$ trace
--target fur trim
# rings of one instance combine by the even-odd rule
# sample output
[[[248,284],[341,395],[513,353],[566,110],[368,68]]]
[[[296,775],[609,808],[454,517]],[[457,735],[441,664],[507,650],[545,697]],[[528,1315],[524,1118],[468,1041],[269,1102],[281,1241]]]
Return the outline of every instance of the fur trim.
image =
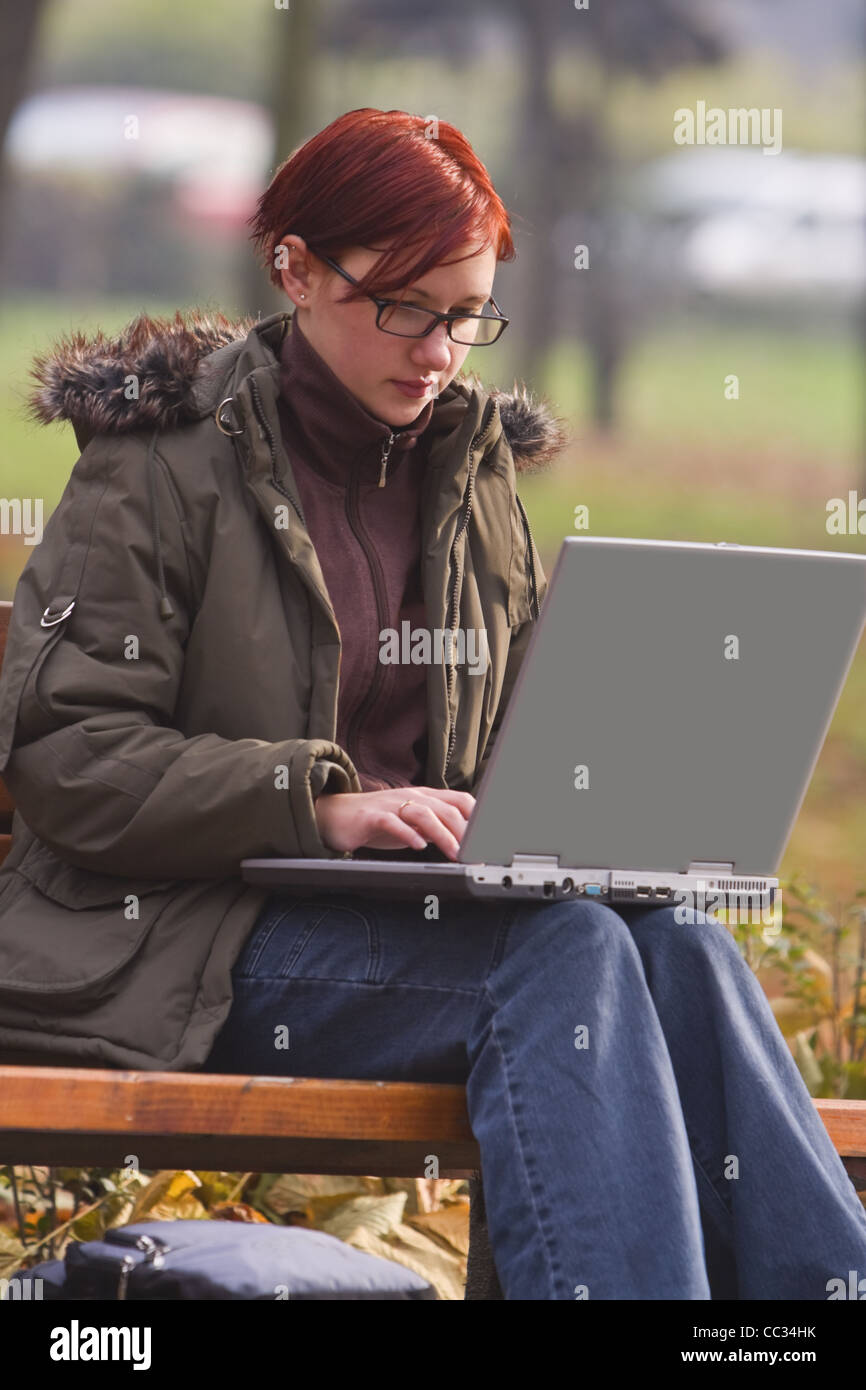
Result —
[[[535,396],[522,381],[519,385],[515,380],[513,392],[505,392],[493,387],[489,392],[498,402],[503,429],[509,440],[517,472],[537,472],[549,468],[557,456],[568,445],[569,435],[566,422],[555,414],[544,396]]]
[[[115,337],[108,337],[100,330],[89,338],[78,330],[57,340],[51,349],[35,358],[29,374],[36,384],[28,396],[28,414],[41,423],[65,419],[82,428],[89,435],[157,427],[170,429],[199,417],[193,398],[193,383],[201,359],[218,348],[247,336],[255,321],[247,318],[235,323],[219,313],[210,316],[193,310],[188,324],[179,310],[172,319],[139,315]],[[139,398],[127,397],[128,378],[137,378]]]
[[[203,359],[223,346],[245,340],[257,321],[249,317],[232,320],[220,313],[209,314],[194,309],[185,317],[178,309],[172,319],[139,315],[113,338],[99,331],[89,337],[79,330],[60,337],[48,351],[35,357],[29,373],[33,383],[26,396],[26,414],[42,424],[64,419],[72,422],[80,442],[94,435],[152,428],[172,429],[202,417],[193,392]],[[498,402],[503,429],[510,444],[517,472],[536,472],[548,467],[567,442],[566,422],[556,417],[544,398],[537,398],[522,384],[510,392],[485,387],[476,374],[459,373],[456,379],[485,390]],[[130,399],[127,394],[130,376],[137,380],[139,397]]]

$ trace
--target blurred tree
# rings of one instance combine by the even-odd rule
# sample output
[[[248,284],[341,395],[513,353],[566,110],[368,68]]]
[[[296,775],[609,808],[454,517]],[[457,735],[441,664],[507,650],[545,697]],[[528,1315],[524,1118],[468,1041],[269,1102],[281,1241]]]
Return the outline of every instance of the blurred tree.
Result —
[[[399,41],[446,55],[450,65],[469,63],[485,43],[484,22],[510,22],[524,77],[516,129],[511,145],[516,154],[497,182],[507,204],[522,208],[538,232],[520,247],[526,259],[527,294],[517,348],[516,370],[529,381],[542,378],[547,356],[554,344],[561,293],[553,232],[570,219],[574,242],[589,245],[590,268],[586,278],[582,329],[594,364],[593,416],[598,427],[609,428],[615,421],[615,382],[634,323],[634,308],[619,231],[615,190],[619,159],[611,131],[610,111],[620,79],[632,75],[654,81],[680,65],[715,64],[727,54],[721,37],[683,0],[591,0],[587,9],[535,0],[479,0],[467,18],[465,0],[442,0],[420,23],[418,13],[400,0],[354,0],[333,10],[326,42],[333,51],[355,51],[360,43],[387,42],[389,52],[399,51]],[[553,91],[553,69],[563,55],[594,68],[594,77],[577,96],[572,110],[563,111]]]
[[[0,0],[0,31],[2,38],[0,45],[0,148],[5,142],[6,132],[14,110],[23,96],[36,46],[40,22],[45,9],[46,0],[29,0],[28,4],[22,5],[19,0]]]
[[[14,112],[24,93],[36,48],[40,22],[45,10],[46,0],[31,0],[23,5],[20,0],[0,0],[0,104],[0,152],[5,151],[6,134]],[[6,207],[5,194],[8,182],[9,170],[8,158],[3,152],[0,156],[0,207]],[[4,229],[0,223],[0,237]]]
[[[269,181],[296,149],[316,132],[315,122],[311,125],[315,104],[316,57],[321,50],[321,37],[318,31],[318,14],[309,3],[300,3],[287,10],[274,10],[272,21],[275,27],[268,36],[270,67],[267,82],[267,102],[274,121],[274,163],[268,174]],[[257,263],[249,240],[241,242],[241,312],[263,317],[290,307],[287,297],[270,283],[265,269]]]

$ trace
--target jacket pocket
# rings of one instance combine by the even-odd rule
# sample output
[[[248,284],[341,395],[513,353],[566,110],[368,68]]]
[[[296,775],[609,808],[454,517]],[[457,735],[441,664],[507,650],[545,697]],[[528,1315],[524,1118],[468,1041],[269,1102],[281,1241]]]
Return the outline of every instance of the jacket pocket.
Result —
[[[137,953],[165,907],[178,890],[177,882],[109,876],[82,870],[61,860],[37,839],[0,889],[0,997],[33,1007],[50,1008],[54,1003],[90,1005],[110,991],[112,980]]]

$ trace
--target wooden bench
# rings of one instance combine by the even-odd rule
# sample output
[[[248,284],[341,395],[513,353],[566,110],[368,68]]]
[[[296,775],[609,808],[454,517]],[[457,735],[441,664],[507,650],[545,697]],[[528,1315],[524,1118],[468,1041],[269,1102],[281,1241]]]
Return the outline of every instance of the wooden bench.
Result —
[[[469,1276],[466,1297],[500,1297],[486,1237],[478,1146],[470,1127],[463,1087],[447,1084],[331,1080],[0,1064],[0,1164],[121,1167],[132,1154],[141,1168],[186,1168],[406,1177],[424,1175],[429,1155],[437,1156],[439,1177],[469,1177],[471,1195]],[[816,1100],[816,1106],[855,1185],[866,1189],[866,1101]],[[11,847],[12,799],[0,780],[0,863]],[[12,604],[0,601],[0,667],[2,661]]]

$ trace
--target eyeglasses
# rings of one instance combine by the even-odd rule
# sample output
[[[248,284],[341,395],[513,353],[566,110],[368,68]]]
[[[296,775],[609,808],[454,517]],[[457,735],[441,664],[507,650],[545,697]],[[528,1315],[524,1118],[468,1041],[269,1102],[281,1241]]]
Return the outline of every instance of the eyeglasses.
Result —
[[[400,337],[419,338],[429,335],[439,322],[446,322],[448,335],[458,345],[481,346],[492,345],[501,335],[511,320],[503,316],[492,294],[488,302],[494,307],[495,315],[457,314],[445,314],[416,306],[400,305],[395,301],[367,295],[377,306],[376,326],[383,331]],[[358,281],[327,256],[319,256],[322,260],[352,284],[357,285]]]

